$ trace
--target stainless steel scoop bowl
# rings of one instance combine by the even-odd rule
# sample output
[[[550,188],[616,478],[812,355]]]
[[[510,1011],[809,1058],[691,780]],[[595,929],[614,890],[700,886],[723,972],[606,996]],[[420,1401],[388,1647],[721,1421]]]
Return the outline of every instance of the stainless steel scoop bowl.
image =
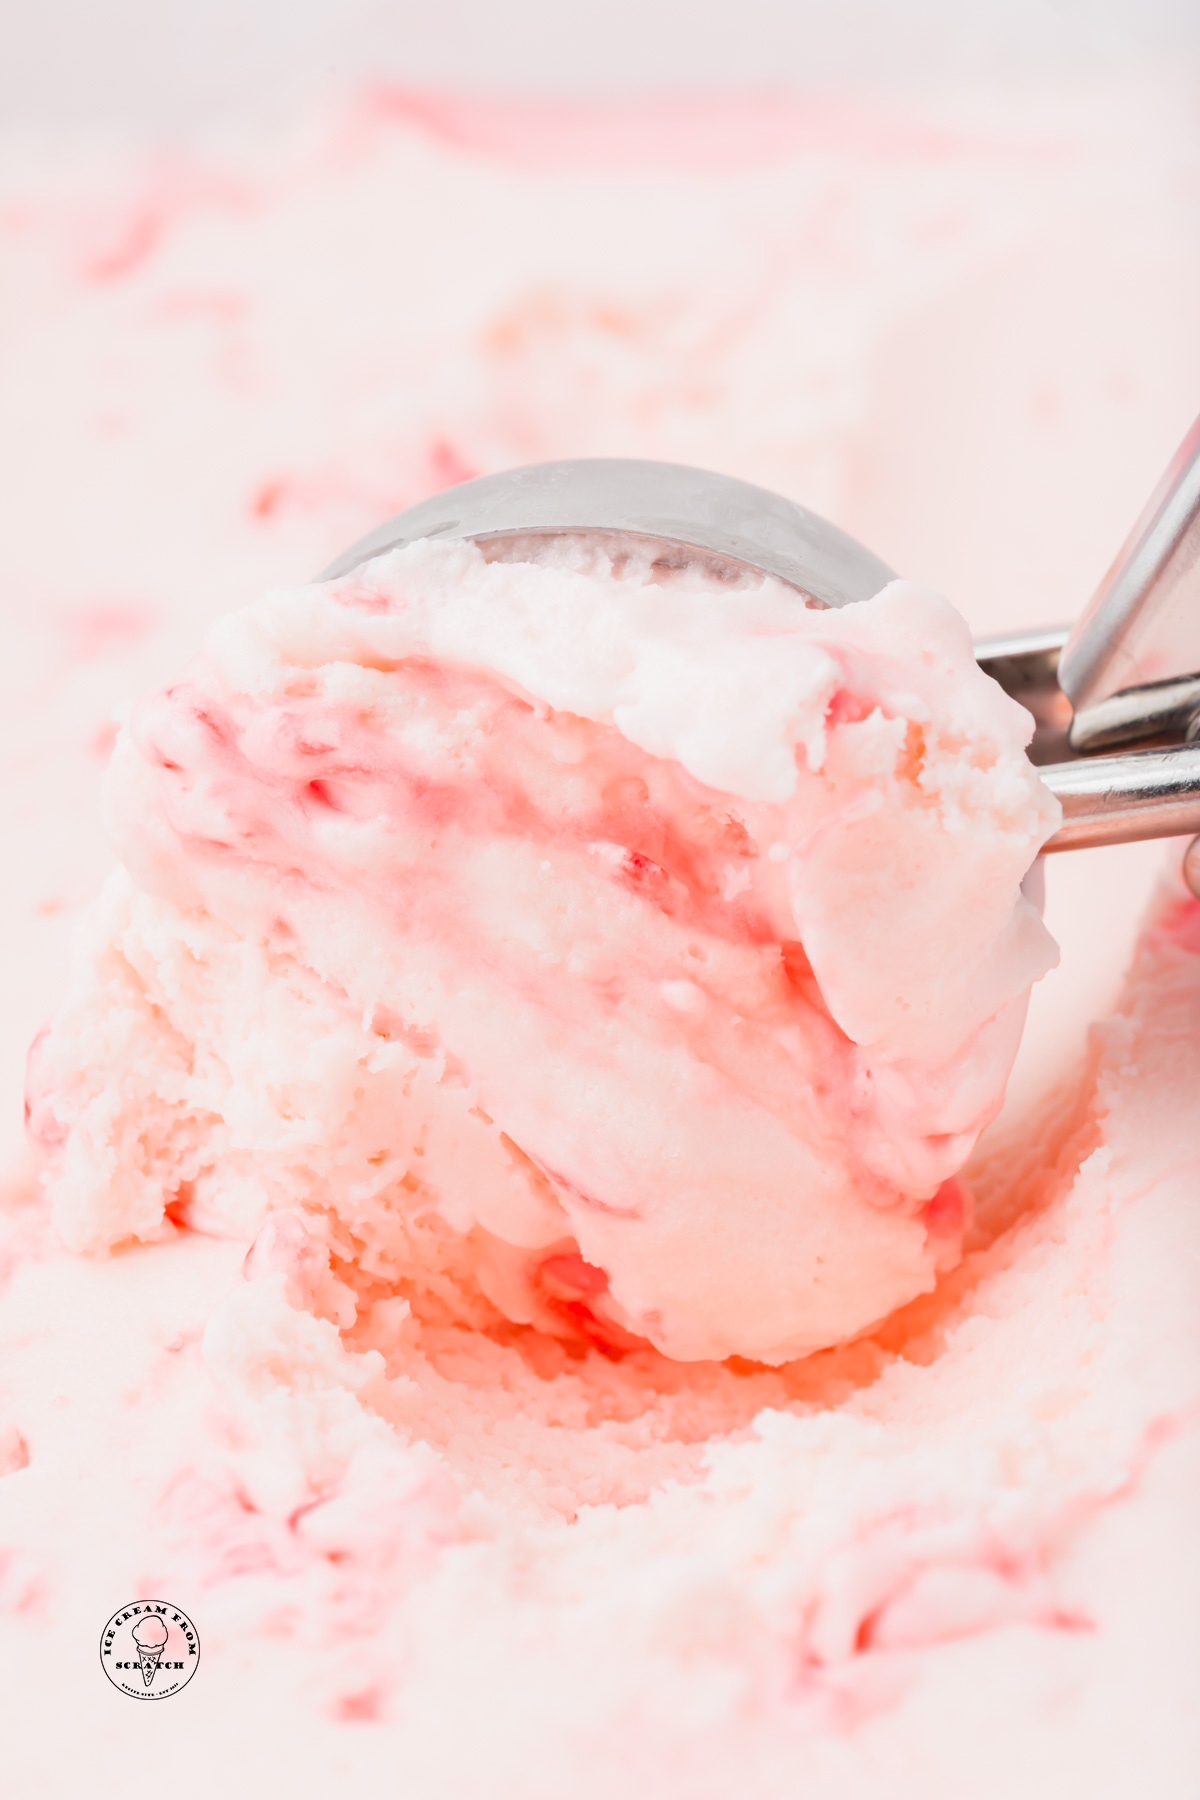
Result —
[[[495,542],[503,539],[576,534],[607,534],[654,544],[666,557],[694,557],[699,550],[719,566],[772,574],[797,588],[811,603],[830,608],[869,598],[895,576],[885,563],[846,533],[792,501],[731,477],[681,465],[629,459],[590,459],[539,464],[496,473],[446,489],[389,520],[348,549],[323,573],[322,580],[342,575],[381,552],[425,537]]]
[[[1050,852],[1108,843],[1200,833],[1200,513],[1200,420],[1172,463],[1096,597],[1076,625],[979,641],[975,650],[981,666],[1032,712],[1038,725],[1029,753],[1063,806],[1063,825],[1044,847]],[[539,464],[490,475],[449,488],[392,518],[353,545],[322,573],[321,579],[341,578],[377,555],[419,539],[470,540],[499,547],[507,540],[601,534],[648,544],[670,564],[701,559],[717,573],[766,572],[793,586],[806,604],[832,609],[870,598],[895,576],[885,563],[846,533],[792,501],[734,478],[678,465],[627,459],[590,459]],[[1200,896],[1199,837],[1184,859],[1185,878]]]

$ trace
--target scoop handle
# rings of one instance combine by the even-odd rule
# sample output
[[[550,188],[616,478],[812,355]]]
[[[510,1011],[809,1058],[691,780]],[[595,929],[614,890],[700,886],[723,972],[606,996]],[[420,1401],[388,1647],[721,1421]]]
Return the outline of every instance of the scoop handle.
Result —
[[[1087,757],[1041,767],[1038,775],[1062,803],[1064,821],[1043,847],[1048,852],[1200,833],[1200,743],[1110,756]]]
[[[1058,677],[1077,714],[1127,688],[1200,672],[1200,417],[1177,450],[1123,548],[1070,634],[1060,656]]]

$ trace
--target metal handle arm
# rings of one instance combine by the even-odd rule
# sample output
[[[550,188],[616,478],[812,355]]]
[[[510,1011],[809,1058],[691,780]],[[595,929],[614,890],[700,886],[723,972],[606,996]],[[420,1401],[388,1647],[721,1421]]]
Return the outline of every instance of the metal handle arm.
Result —
[[[1063,805],[1063,824],[1044,846],[1045,852],[1200,833],[1200,748],[1199,744],[1077,760],[1042,767],[1038,774]]]

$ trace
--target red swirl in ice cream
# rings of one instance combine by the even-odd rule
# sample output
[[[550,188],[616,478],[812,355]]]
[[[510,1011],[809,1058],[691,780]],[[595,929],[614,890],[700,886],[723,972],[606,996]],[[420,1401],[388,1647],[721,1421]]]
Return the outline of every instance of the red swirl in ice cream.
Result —
[[[1031,986],[1056,953],[1020,884],[1057,813],[1023,753],[1030,719],[975,667],[967,629],[946,601],[904,582],[838,613],[810,610],[772,579],[729,582],[574,543],[526,560],[489,561],[477,548],[423,543],[393,553],[338,583],[275,594],[220,624],[191,677],[143,703],[118,748],[110,782],[110,814],[124,865],[98,912],[85,978],[37,1058],[35,1108],[56,1148],[51,1184],[59,1230],[77,1248],[160,1233],[164,1214],[206,1230],[250,1230],[273,1208],[302,1206],[341,1264],[474,1317],[491,1303],[511,1319],[620,1346],[635,1336],[682,1360],[742,1355],[776,1363],[856,1334],[931,1284],[958,1256],[965,1206],[953,1177],[999,1104]]]

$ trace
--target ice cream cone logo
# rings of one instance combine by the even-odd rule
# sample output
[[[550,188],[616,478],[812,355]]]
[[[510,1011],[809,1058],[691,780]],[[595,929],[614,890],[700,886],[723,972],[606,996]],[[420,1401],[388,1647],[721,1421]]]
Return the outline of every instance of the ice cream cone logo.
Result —
[[[112,1685],[135,1700],[152,1703],[179,1693],[197,1672],[200,1652],[199,1634],[189,1615],[172,1602],[152,1599],[138,1599],[117,1610],[104,1626],[100,1648],[101,1666]]]
[[[151,1615],[141,1619],[133,1627],[132,1634],[137,1650],[137,1655],[143,1681],[146,1687],[151,1686],[169,1635],[167,1627],[158,1615]]]

